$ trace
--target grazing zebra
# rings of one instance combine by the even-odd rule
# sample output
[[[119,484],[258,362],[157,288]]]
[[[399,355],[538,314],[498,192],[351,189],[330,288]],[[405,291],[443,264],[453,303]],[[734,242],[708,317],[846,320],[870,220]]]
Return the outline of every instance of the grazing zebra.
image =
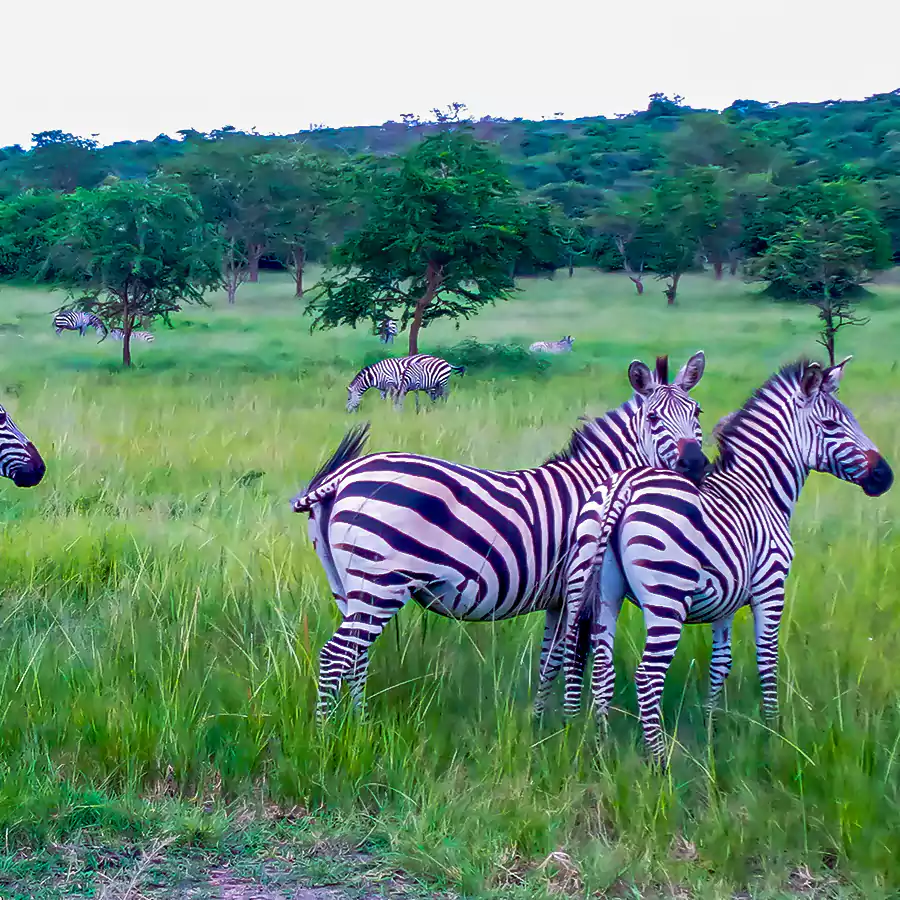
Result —
[[[11,479],[17,487],[33,487],[41,481],[46,471],[45,463],[33,443],[19,430],[3,407],[0,405],[0,476]]]
[[[146,331],[131,331],[131,340],[141,341],[149,343],[154,341],[154,335]],[[107,337],[118,342],[124,340],[124,330],[120,328],[114,328],[109,330]]]
[[[810,470],[821,471],[859,485],[868,496],[880,496],[892,486],[892,470],[836,394],[847,360],[826,369],[802,360],[773,375],[743,407],[718,427],[719,456],[699,487],[679,475],[648,468],[619,472],[584,505],[576,527],[568,573],[566,660],[577,657],[578,622],[592,620],[592,644],[596,651],[592,684],[596,713],[604,720],[614,688],[613,646],[617,619],[626,593],[644,612],[647,636],[643,657],[635,675],[639,709],[647,748],[656,762],[664,762],[664,738],[660,723],[660,701],[664,680],[685,623],[712,623],[713,640],[708,707],[712,711],[731,666],[732,622],[737,609],[749,604],[755,624],[757,660],[766,716],[777,716],[777,660],[779,628],[785,601],[784,588],[793,556],[789,519]],[[567,679],[566,706],[572,705],[581,685]]]
[[[344,622],[320,652],[319,717],[329,711],[343,680],[347,680],[353,701],[361,706],[369,648],[395,613],[411,598],[430,610],[455,619],[490,622],[536,611],[547,612],[535,709],[540,714],[563,657],[562,599],[565,560],[578,512],[598,484],[614,472],[637,465],[656,465],[699,477],[708,464],[700,448],[699,406],[687,394],[702,378],[705,360],[702,352],[694,355],[669,385],[667,357],[658,358],[656,373],[637,360],[627,370],[636,396],[600,419],[588,419],[572,436],[568,448],[533,470],[493,472],[408,453],[378,453],[360,458],[368,426],[351,430],[333,455],[314,476],[307,489],[292,500],[293,511],[309,513],[309,535],[324,569]]]
[[[357,374],[348,386],[347,412],[353,412],[358,409],[363,393],[372,387],[379,391],[382,399],[390,395],[397,407],[402,406],[405,395],[411,391],[427,391],[432,400],[445,395],[447,383],[452,372],[464,373],[464,367],[453,366],[440,358],[422,354],[411,356],[385,359],[364,368]],[[418,393],[416,399],[418,408]]]
[[[379,338],[382,343],[387,344],[392,344],[398,332],[398,326],[396,321],[392,319],[384,319],[379,327]]]
[[[572,336],[567,336],[558,341],[542,341],[533,343],[529,348],[529,352],[543,352],[557,354],[571,352],[574,339]]]
[[[54,315],[53,324],[57,337],[65,330],[78,331],[80,336],[84,336],[88,328],[93,327],[98,335],[103,335],[106,331],[105,327],[101,321],[95,314],[78,310],[64,310]]]

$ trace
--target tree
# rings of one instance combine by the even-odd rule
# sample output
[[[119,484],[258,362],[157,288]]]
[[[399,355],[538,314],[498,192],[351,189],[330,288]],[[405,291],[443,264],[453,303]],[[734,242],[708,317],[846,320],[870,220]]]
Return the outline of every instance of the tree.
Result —
[[[52,274],[45,268],[50,245],[52,225],[64,202],[61,195],[46,191],[27,191],[0,204],[0,278],[33,277],[41,273],[45,276]]]
[[[259,158],[254,173],[272,186],[272,197],[278,213],[268,226],[268,240],[272,249],[294,274],[297,298],[303,298],[303,278],[306,261],[310,253],[323,250],[331,227],[336,224],[335,208],[339,200],[343,200],[345,216],[352,205],[352,198],[342,191],[346,173],[338,166],[321,156],[304,149],[288,154],[272,154]]]
[[[510,271],[535,220],[528,207],[521,203],[496,154],[461,128],[430,135],[396,161],[396,165],[373,178],[370,193],[370,214],[367,222],[336,249],[336,266],[325,275],[307,309],[315,317],[313,327],[328,328],[343,324],[355,325],[360,319],[396,318],[398,307],[403,326],[410,324],[409,353],[417,353],[420,328],[439,318],[468,318],[488,303],[507,298],[514,287]]]
[[[643,241],[642,227],[647,196],[644,192],[631,193],[619,195],[608,192],[604,202],[599,209],[587,218],[588,227],[596,233],[608,236],[613,242],[618,252],[623,270],[635,286],[638,296],[644,293],[643,274],[645,256],[648,249]]]
[[[32,135],[33,149],[18,160],[17,165],[20,180],[25,188],[44,188],[68,193],[79,187],[93,187],[100,183],[108,172],[97,152],[97,143],[93,139],[80,137],[57,130],[36,133]]]
[[[54,222],[51,259],[61,283],[67,287],[74,307],[95,313],[107,327],[120,324],[123,330],[123,365],[131,366],[130,341],[134,326],[160,317],[169,325],[169,316],[181,309],[181,303],[204,303],[203,292],[219,284],[221,251],[212,226],[205,222],[199,203],[184,187],[157,181],[142,182],[119,182],[92,190],[79,189],[65,198],[64,207]]]

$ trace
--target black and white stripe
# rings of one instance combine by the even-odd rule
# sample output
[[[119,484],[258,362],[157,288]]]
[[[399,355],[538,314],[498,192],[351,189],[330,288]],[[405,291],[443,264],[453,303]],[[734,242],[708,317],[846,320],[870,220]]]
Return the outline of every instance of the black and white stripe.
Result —
[[[370,647],[390,619],[411,598],[441,615],[469,621],[493,621],[536,611],[547,611],[536,710],[542,710],[549,686],[562,664],[562,598],[565,559],[578,512],[598,484],[615,471],[641,464],[673,468],[699,477],[707,463],[700,449],[699,407],[687,394],[703,376],[704,354],[697,353],[668,385],[666,359],[658,360],[656,374],[637,360],[628,369],[636,397],[599,419],[588,420],[573,436],[568,449],[535,469],[498,473],[408,453],[379,453],[357,459],[365,440],[365,428],[351,433],[292,505],[294,511],[310,513],[309,532],[344,620],[320,656],[319,715],[326,714],[346,678],[355,701],[361,699]]]
[[[17,487],[31,487],[37,485],[42,479],[45,473],[45,464],[40,454],[34,445],[17,427],[4,408],[0,405],[0,476],[11,479]]]
[[[542,341],[533,343],[528,349],[532,352],[543,352],[557,354],[571,352],[574,341],[573,336],[566,336],[558,341]]]
[[[383,400],[389,395],[397,407],[401,407],[406,393],[424,391],[434,400],[446,395],[447,384],[452,373],[464,373],[465,367],[451,365],[443,359],[425,354],[417,354],[412,356],[385,359],[364,368],[354,378],[348,386],[347,412],[358,410],[363,393],[370,388],[378,389]],[[418,393],[416,399],[418,408]]]
[[[98,335],[103,335],[106,330],[102,322],[95,314],[79,310],[62,310],[54,316],[53,326],[58,337],[65,330],[78,331],[80,336],[84,336],[88,328],[94,327]]]
[[[398,332],[398,325],[396,321],[388,318],[383,320],[380,325],[378,331],[380,341],[385,344],[392,344]]]
[[[602,719],[608,711],[614,686],[613,647],[617,617],[626,594],[643,610],[647,634],[643,657],[635,675],[640,715],[648,748],[656,761],[663,762],[665,745],[660,720],[660,699],[665,677],[685,623],[711,623],[714,631],[708,707],[714,706],[732,664],[731,639],[733,616],[743,605],[750,605],[755,625],[757,658],[766,716],[777,715],[777,656],[779,628],[785,601],[784,589],[794,553],[789,528],[792,512],[811,469],[860,485],[869,497],[887,492],[893,480],[891,469],[836,394],[846,361],[824,370],[817,364],[801,361],[778,372],[718,430],[719,457],[699,487],[674,473],[648,469],[631,470],[615,476],[586,503],[576,526],[567,585],[567,658],[577,656],[578,623],[590,618],[595,658],[592,685],[596,712]],[[566,686],[567,712],[575,709],[581,685],[573,679]]]
[[[154,335],[149,332],[136,330],[131,332],[131,340],[140,341],[150,343],[154,341]],[[120,341],[124,340],[124,330],[120,328],[114,328],[109,330],[107,337],[116,341]]]

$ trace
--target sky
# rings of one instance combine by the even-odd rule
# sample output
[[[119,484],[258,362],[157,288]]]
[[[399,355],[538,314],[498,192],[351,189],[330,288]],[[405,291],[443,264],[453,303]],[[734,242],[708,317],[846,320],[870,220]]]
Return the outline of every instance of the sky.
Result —
[[[157,0],[141,3],[130,0],[7,0],[2,11],[4,44],[0,60],[0,145],[30,143],[31,133],[51,129],[96,136],[101,143],[153,137],[187,128],[207,131],[226,125],[268,133],[289,133],[315,125],[379,124],[408,112],[421,114],[456,101],[466,103],[471,114],[530,118],[616,114],[646,107],[649,93],[681,94],[691,106],[722,109],[738,98],[771,101],[855,99],[900,88],[897,36],[900,31],[900,4],[879,0],[845,2],[797,0],[666,0],[604,2],[473,0],[407,2],[403,0],[243,0]]]

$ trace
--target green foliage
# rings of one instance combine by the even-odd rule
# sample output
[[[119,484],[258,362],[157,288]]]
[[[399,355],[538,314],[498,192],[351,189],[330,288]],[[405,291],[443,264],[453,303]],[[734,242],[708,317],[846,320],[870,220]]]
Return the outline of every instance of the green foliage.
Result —
[[[472,337],[451,346],[437,348],[436,353],[443,358],[452,361],[454,365],[464,365],[468,373],[484,371],[490,373],[514,375],[544,373],[550,366],[550,362],[546,359],[530,352],[523,346],[516,344],[481,342]]]
[[[55,217],[60,213],[63,203],[61,196],[52,192],[28,191],[0,203],[0,277],[36,277],[39,273],[44,277],[53,277],[47,266],[50,244],[50,227]]]
[[[307,310],[314,316],[314,327],[330,328],[367,319],[375,323],[385,316],[399,317],[404,327],[410,322],[410,353],[417,352],[418,329],[442,318],[469,318],[483,306],[508,297],[513,287],[511,276],[514,263],[528,245],[534,245],[536,213],[521,203],[499,159],[488,147],[462,131],[445,131],[425,139],[400,159],[396,168],[374,174],[369,190],[367,221],[337,248],[335,269],[323,279]]]
[[[149,182],[118,182],[92,190],[80,189],[67,196],[51,230],[51,264],[58,270],[57,280],[67,287],[76,307],[94,312],[107,327],[119,322],[125,333],[122,362],[130,366],[130,334],[137,322],[147,323],[158,317],[167,321],[171,313],[179,311],[182,303],[203,303],[203,291],[220,284],[220,250],[212,227],[204,222],[198,202],[184,188],[159,181]]]

